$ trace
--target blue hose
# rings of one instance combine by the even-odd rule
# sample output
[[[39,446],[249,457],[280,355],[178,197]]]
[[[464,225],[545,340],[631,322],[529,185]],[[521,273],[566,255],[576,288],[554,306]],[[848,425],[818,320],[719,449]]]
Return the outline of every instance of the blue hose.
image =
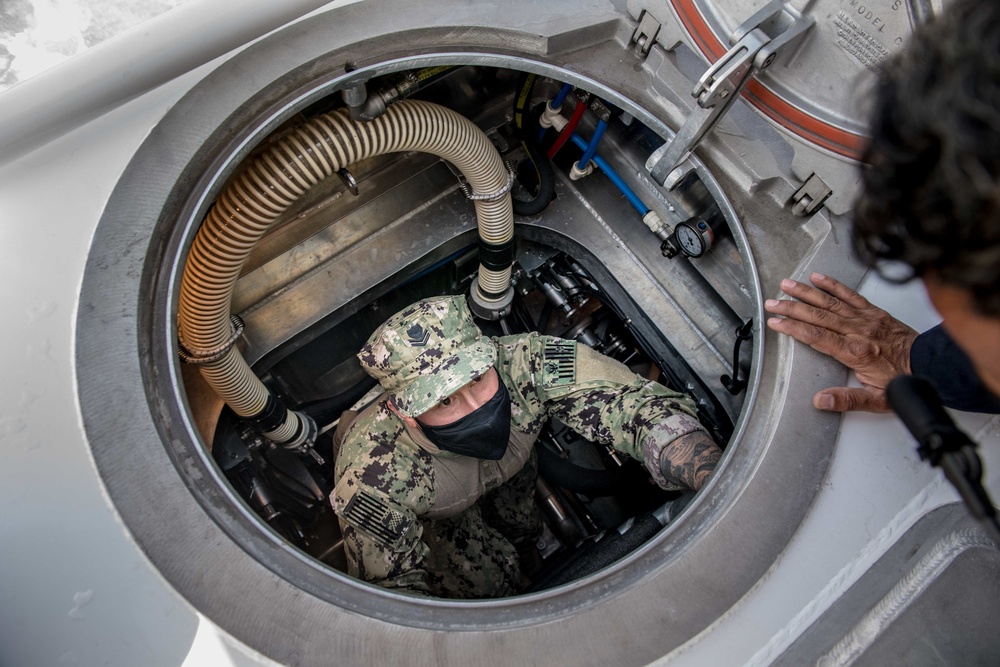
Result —
[[[634,208],[638,211],[641,216],[645,216],[649,212],[649,208],[640,200],[638,196],[624,181],[617,173],[603,158],[598,155],[594,154],[591,159],[596,163],[598,167],[622,193]],[[588,145],[586,141],[575,132],[571,138],[574,144],[584,151],[588,150]]]
[[[583,155],[577,165],[578,170],[584,170],[596,153],[598,146],[607,127],[607,122],[603,120],[599,120],[589,144],[585,148]]]
[[[556,108],[560,107],[565,100],[569,93],[572,89],[572,85],[568,83],[565,83],[552,101],[552,107]]]

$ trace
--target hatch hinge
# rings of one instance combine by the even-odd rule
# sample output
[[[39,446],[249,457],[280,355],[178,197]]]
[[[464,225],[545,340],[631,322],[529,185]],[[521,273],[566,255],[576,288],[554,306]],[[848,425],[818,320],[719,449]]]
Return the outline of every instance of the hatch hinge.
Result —
[[[793,195],[790,202],[793,214],[802,217],[810,215],[819,210],[832,193],[832,189],[819,177],[814,172]]]
[[[671,141],[652,152],[645,166],[656,183],[664,185],[672,171],[684,161],[733,104],[743,88],[756,72],[772,67],[779,54],[793,52],[814,23],[813,19],[802,15],[783,0],[773,0],[736,29],[728,40],[732,46],[699,80],[692,93],[699,103]],[[675,183],[678,179],[669,179]]]
[[[647,10],[643,10],[639,23],[633,34],[630,44],[634,45],[636,53],[644,56],[648,54],[655,41],[658,34],[662,26],[660,22]]]

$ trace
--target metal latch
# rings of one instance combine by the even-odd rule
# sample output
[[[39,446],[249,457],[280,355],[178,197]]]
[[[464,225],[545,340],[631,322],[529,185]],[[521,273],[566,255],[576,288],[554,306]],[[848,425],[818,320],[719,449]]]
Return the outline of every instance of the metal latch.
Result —
[[[637,27],[632,36],[631,43],[635,44],[636,51],[643,55],[648,54],[662,25],[648,10],[644,10]]]
[[[657,183],[663,186],[672,171],[685,160],[731,106],[743,88],[755,73],[771,67],[780,53],[793,51],[814,24],[813,18],[803,16],[782,0],[773,0],[741,25],[728,39],[732,47],[699,80],[692,93],[699,103],[671,141],[652,152],[645,166]]]
[[[800,216],[809,216],[818,210],[832,193],[832,189],[821,179],[814,172],[793,195],[791,201],[793,214]]]

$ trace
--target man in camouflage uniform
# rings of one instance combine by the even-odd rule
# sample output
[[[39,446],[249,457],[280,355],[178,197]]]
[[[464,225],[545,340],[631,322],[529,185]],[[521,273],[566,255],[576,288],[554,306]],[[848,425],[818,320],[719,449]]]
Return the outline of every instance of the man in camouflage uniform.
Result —
[[[375,331],[358,355],[365,370],[379,381],[387,393],[357,416],[344,437],[336,461],[336,487],[330,498],[341,525],[351,575],[397,591],[461,598],[500,597],[516,593],[523,582],[517,555],[533,549],[542,525],[533,497],[536,468],[533,444],[548,419],[554,416],[592,442],[604,443],[644,463],[658,485],[666,489],[699,488],[722,454],[697,420],[692,399],[630,372],[624,365],[575,342],[532,333],[487,339],[474,323],[463,296],[424,299],[396,314]]]

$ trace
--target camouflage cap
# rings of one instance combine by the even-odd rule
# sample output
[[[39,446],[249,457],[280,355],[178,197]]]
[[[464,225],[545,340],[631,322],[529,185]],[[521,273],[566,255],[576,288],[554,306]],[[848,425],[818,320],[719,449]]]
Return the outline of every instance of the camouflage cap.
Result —
[[[496,362],[496,349],[493,343],[483,336],[473,319],[463,295],[423,299],[395,314],[375,331],[357,355],[368,374],[377,379],[386,391],[393,395],[394,403],[403,415],[413,417],[422,414],[475,378],[484,373]]]

